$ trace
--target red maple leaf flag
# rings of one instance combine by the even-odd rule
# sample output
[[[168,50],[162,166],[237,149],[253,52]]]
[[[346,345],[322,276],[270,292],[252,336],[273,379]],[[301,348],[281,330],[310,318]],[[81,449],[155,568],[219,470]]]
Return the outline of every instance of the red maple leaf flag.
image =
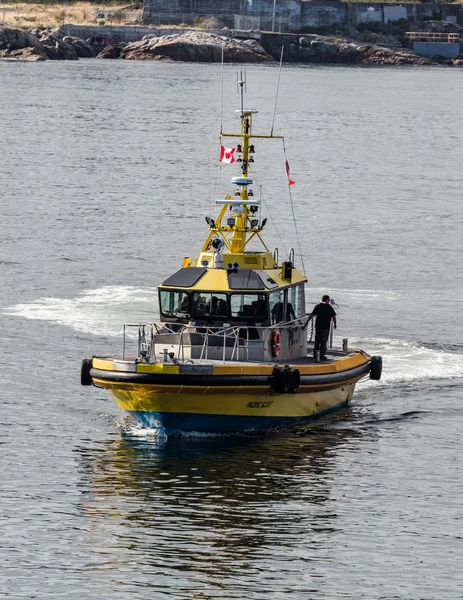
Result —
[[[221,145],[220,148],[220,154],[219,161],[221,162],[230,164],[235,162],[235,159],[234,154],[236,150],[236,148],[232,148],[230,149],[225,147]]]
[[[286,159],[285,166],[287,175],[288,185],[289,186],[293,185],[296,183],[291,179],[290,170],[290,166],[288,161]]]

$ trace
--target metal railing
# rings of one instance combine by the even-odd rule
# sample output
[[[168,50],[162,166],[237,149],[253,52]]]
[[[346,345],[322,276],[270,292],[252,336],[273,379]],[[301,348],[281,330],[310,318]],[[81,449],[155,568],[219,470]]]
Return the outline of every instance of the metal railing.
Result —
[[[122,357],[125,361],[126,355],[128,330],[132,328],[137,328],[137,356],[147,356],[149,352],[150,345],[153,333],[152,332],[153,325],[137,324],[123,324],[123,342]],[[147,328],[149,328],[150,332],[147,332]],[[147,338],[149,338],[150,342],[147,342]]]
[[[459,33],[450,33],[428,32],[406,32],[405,37],[411,42],[420,42],[443,43],[459,43]]]
[[[303,317],[266,327],[238,325],[215,327],[164,322],[149,324],[127,324],[123,326],[123,341],[122,358],[126,360],[128,343],[130,338],[135,338],[137,356],[148,361],[156,360],[158,346],[162,347],[163,360],[166,361],[168,352],[166,346],[172,347],[175,360],[185,362],[185,350],[190,347],[190,355],[186,359],[190,359],[192,346],[201,347],[198,362],[208,361],[210,348],[221,348],[223,363],[227,360],[249,360],[250,341],[260,342],[265,345],[269,340],[275,330],[281,331],[295,327],[305,327],[308,322],[308,314]],[[199,336],[201,344],[192,344],[189,335]],[[136,329],[136,336],[130,336],[130,330]],[[179,335],[179,339],[173,343],[171,337]],[[227,348],[231,348],[231,352],[227,359]],[[255,337],[256,332],[259,332],[259,338]],[[244,353],[244,358],[239,357]],[[165,341],[161,340],[165,335]]]
[[[169,344],[174,347],[174,353],[179,361],[185,362],[185,352],[186,348],[190,348],[190,354],[187,359],[191,358],[191,346],[200,347],[198,362],[204,362],[209,360],[210,348],[212,347],[221,349],[222,359],[224,363],[227,359],[227,348],[231,348],[231,354],[227,360],[240,360],[240,349],[244,351],[244,360],[249,360],[249,344],[250,338],[249,333],[250,327],[235,325],[237,326],[219,327],[197,326],[186,325],[180,330],[172,330],[169,323],[163,323],[161,326],[158,324],[153,324],[149,357],[154,359],[157,354],[157,346],[161,346],[163,350],[160,354],[164,354],[164,350],[165,346]],[[166,339],[173,334],[181,336],[176,347],[168,339],[165,343],[161,340],[156,339],[165,335]],[[200,344],[192,344],[190,339],[187,334],[198,336],[202,340]],[[268,328],[258,328],[261,330]],[[231,343],[227,344],[230,339]]]

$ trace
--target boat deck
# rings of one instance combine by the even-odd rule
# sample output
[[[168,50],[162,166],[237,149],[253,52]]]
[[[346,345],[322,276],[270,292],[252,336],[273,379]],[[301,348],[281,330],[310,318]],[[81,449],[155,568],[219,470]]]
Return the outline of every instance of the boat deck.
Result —
[[[307,356],[288,360],[289,361],[279,362],[275,360],[271,361],[255,361],[249,360],[245,361],[235,360],[232,361],[228,360],[224,363],[228,365],[240,366],[277,365],[283,366],[290,363],[293,366],[300,366],[316,364],[328,364],[346,357],[354,355],[359,351],[354,349],[346,351],[332,349],[327,351],[327,359],[316,362],[312,354],[308,354]],[[210,359],[206,360],[192,359],[188,359],[187,364],[207,365],[223,365],[224,361],[220,359]],[[141,358],[135,355],[116,355],[109,357],[94,357],[97,358],[103,358],[107,360],[112,360],[133,362]],[[169,360],[167,364],[172,364]],[[156,364],[154,363],[148,362],[148,364]]]

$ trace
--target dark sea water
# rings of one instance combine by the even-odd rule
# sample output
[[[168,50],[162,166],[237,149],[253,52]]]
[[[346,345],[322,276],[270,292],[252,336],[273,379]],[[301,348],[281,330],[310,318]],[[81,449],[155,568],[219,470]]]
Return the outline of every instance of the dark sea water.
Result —
[[[0,474],[0,597],[11,599],[172,599],[451,600],[463,598],[463,477],[463,207],[463,71],[444,69],[283,68],[274,133],[283,133],[293,180],[292,194],[308,281],[309,306],[328,291],[339,305],[338,335],[384,359],[384,379],[359,386],[351,407],[313,430],[296,429],[257,437],[191,437],[168,440],[130,425],[103,391],[79,386],[80,359],[120,351],[123,322],[151,322],[156,316],[156,285],[180,266],[183,256],[196,256],[206,234],[205,215],[214,215],[213,202],[228,190],[234,166],[217,167],[221,95],[220,66],[89,60],[76,63],[0,64]],[[281,141],[257,141],[254,178],[263,188],[269,247],[280,247],[280,258],[295,246],[298,267],[301,263],[286,185]],[[247,106],[259,108],[255,132],[269,134],[278,72],[276,67],[248,67]],[[235,130],[235,67],[224,68],[224,130]]]

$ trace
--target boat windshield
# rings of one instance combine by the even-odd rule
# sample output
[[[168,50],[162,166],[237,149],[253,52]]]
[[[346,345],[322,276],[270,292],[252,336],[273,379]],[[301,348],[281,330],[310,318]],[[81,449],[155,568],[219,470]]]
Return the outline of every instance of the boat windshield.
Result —
[[[267,303],[265,294],[232,294],[230,302],[231,308],[231,319],[259,321],[265,321],[267,318]]]
[[[194,316],[198,318],[210,317],[213,318],[229,318],[229,307],[227,295],[213,292],[198,292],[192,294],[193,308]]]
[[[191,315],[191,311],[188,292],[180,291],[172,291],[160,290],[160,308],[162,316],[168,317],[189,318]]]

